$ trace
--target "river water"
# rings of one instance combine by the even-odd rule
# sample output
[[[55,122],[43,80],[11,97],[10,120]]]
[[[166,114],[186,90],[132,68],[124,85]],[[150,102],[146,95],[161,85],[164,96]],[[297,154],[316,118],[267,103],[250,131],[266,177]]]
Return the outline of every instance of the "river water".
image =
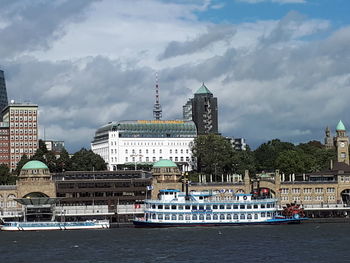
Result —
[[[344,223],[342,224],[317,224],[283,225],[270,226],[266,225],[256,226],[210,227],[155,229],[143,229],[125,228],[102,230],[90,230],[34,232],[0,232],[0,263],[21,262],[96,262],[225,262],[342,262],[350,262],[350,224]]]

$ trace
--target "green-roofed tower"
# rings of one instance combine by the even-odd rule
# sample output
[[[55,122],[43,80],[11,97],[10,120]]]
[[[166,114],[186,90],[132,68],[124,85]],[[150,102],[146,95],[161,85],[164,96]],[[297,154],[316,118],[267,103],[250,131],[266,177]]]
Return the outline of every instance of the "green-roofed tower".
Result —
[[[208,88],[206,87],[204,83],[203,83],[201,87],[194,93],[197,94],[212,94]]]
[[[349,165],[349,139],[347,135],[346,134],[346,130],[345,126],[341,120],[340,120],[337,125],[336,128],[336,136],[334,139],[334,143],[336,147],[337,151],[337,161],[340,162],[344,162]]]
[[[186,120],[193,120],[196,124],[198,135],[201,135],[213,133],[218,134],[218,113],[217,98],[213,96],[213,93],[208,89],[204,83],[203,83],[199,89],[194,93],[194,98],[190,99],[183,107],[183,118]]]
[[[346,130],[345,126],[341,120],[340,119],[336,127],[336,131],[346,131]]]

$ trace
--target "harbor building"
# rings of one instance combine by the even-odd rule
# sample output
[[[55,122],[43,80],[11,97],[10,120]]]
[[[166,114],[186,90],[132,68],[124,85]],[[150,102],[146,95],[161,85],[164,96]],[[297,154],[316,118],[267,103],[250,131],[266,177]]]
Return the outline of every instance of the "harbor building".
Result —
[[[108,218],[112,222],[129,222],[135,215],[143,213],[143,201],[147,196],[147,187],[151,186],[152,182],[152,176],[148,173],[141,171],[103,171],[87,172],[79,171],[51,174],[47,166],[43,163],[39,161],[29,161],[23,166],[18,179],[15,185],[0,185],[0,219],[16,218],[20,220],[39,221],[44,221],[56,216],[64,216],[66,220],[87,219],[103,219]]]
[[[12,100],[11,103],[2,110],[3,120],[0,124],[0,163],[5,164],[12,170],[16,169],[17,164],[25,153],[29,158],[34,155],[38,147],[38,105],[27,103],[16,103]]]
[[[197,129],[198,135],[203,135],[211,133],[218,134],[218,109],[217,98],[213,96],[212,92],[206,87],[204,82],[201,87],[196,91],[193,98],[189,99],[183,107],[183,120],[193,120],[196,125]]]
[[[194,122],[181,120],[138,120],[134,121],[126,121],[112,122],[100,128],[96,131],[95,136],[91,144],[91,148],[93,152],[100,155],[108,165],[108,170],[117,170],[119,164],[135,164],[135,171],[138,164],[146,163],[151,164],[162,159],[168,159],[173,161],[183,168],[181,170],[191,170],[193,165],[191,147],[194,139],[197,135],[197,131]]]

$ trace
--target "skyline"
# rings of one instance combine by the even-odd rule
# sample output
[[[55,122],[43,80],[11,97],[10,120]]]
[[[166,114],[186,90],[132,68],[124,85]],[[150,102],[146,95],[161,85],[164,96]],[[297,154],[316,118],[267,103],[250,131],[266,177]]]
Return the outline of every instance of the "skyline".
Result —
[[[111,121],[152,119],[153,107],[155,100],[155,73],[158,72],[163,119],[182,119],[182,107],[203,82],[219,101],[219,130],[224,136],[244,137],[252,148],[274,138],[297,143],[323,139],[325,126],[330,126],[333,135],[338,121],[342,120],[347,127],[350,123],[348,99],[350,92],[350,73],[348,67],[350,59],[350,19],[347,14],[350,4],[347,0],[326,1],[304,0],[214,0],[164,1],[156,0],[118,1],[105,0],[101,1],[52,1],[44,0],[35,2],[27,0],[23,1],[1,1],[0,32],[2,39],[0,43],[0,69],[4,70],[9,101],[13,99],[19,102],[29,101],[39,105],[39,123],[41,138],[45,127],[46,139],[64,140],[67,148],[71,153],[83,147],[88,148],[97,128]]]

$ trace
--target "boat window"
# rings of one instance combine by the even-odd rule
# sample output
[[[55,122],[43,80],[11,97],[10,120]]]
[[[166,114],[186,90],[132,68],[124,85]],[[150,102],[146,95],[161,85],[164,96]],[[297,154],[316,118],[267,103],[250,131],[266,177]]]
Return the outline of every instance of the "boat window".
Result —
[[[258,205],[256,204],[254,204],[254,209],[258,209]]]
[[[211,220],[211,215],[210,214],[206,214],[206,220]]]
[[[218,206],[217,205],[213,205],[213,209],[218,209]]]
[[[158,219],[161,220],[163,219],[163,214],[158,214]]]
[[[233,219],[238,219],[238,214],[234,214],[233,217]]]
[[[227,214],[227,219],[230,220],[232,219],[232,215],[231,214]]]
[[[197,210],[197,206],[196,205],[192,205],[192,210]]]
[[[265,212],[262,212],[261,215],[261,217],[266,217],[266,216]]]
[[[165,220],[170,220],[170,215],[168,214],[165,215]]]
[[[192,215],[192,220],[197,220],[197,215],[195,214]]]
[[[274,202],[273,204],[272,202],[271,207],[274,208],[275,206]]]
[[[163,205],[158,205],[158,209],[163,209]]]
[[[233,205],[233,209],[238,209],[238,205]]]
[[[199,210],[204,210],[204,205],[200,205],[199,208]]]
[[[190,205],[185,205],[185,209],[188,210],[190,210]]]
[[[183,220],[184,218],[182,214],[181,213],[178,217],[178,220]]]
[[[271,217],[271,213],[269,212],[267,212],[267,217]]]
[[[171,219],[172,220],[176,220],[176,214],[172,214]]]
[[[225,206],[224,205],[220,205],[220,209],[225,209]]]
[[[165,209],[168,209],[166,210],[170,209],[170,206],[169,205],[165,205]]]
[[[267,208],[270,208],[271,207],[269,203],[267,204]]]
[[[213,215],[213,220],[218,220],[218,215],[216,214]]]
[[[202,214],[199,215],[199,220],[204,220],[204,215]]]
[[[155,209],[156,207],[157,206],[153,204],[152,207],[152,209]]]
[[[220,214],[220,220],[224,220],[225,219],[225,215],[224,214]]]
[[[240,209],[245,209],[245,205],[240,205]]]
[[[252,209],[252,206],[251,205],[247,205],[247,209]]]
[[[203,200],[203,196],[201,196],[200,195],[199,200]]]
[[[265,208],[265,204],[261,204],[261,208]]]
[[[172,205],[171,208],[172,210],[176,210],[176,205]]]
[[[245,219],[245,214],[240,214],[240,219]]]
[[[206,205],[206,210],[211,210],[211,206],[210,205]]]
[[[231,209],[231,205],[226,205],[226,209]]]
[[[252,214],[248,214],[247,217],[247,219],[252,219]]]
[[[185,217],[186,220],[190,220],[191,218],[189,214],[186,214]]]
[[[152,219],[156,219],[156,214],[152,214]]]
[[[183,210],[183,205],[179,205],[178,208],[179,210]]]
[[[254,214],[254,219],[258,219],[258,214]]]

